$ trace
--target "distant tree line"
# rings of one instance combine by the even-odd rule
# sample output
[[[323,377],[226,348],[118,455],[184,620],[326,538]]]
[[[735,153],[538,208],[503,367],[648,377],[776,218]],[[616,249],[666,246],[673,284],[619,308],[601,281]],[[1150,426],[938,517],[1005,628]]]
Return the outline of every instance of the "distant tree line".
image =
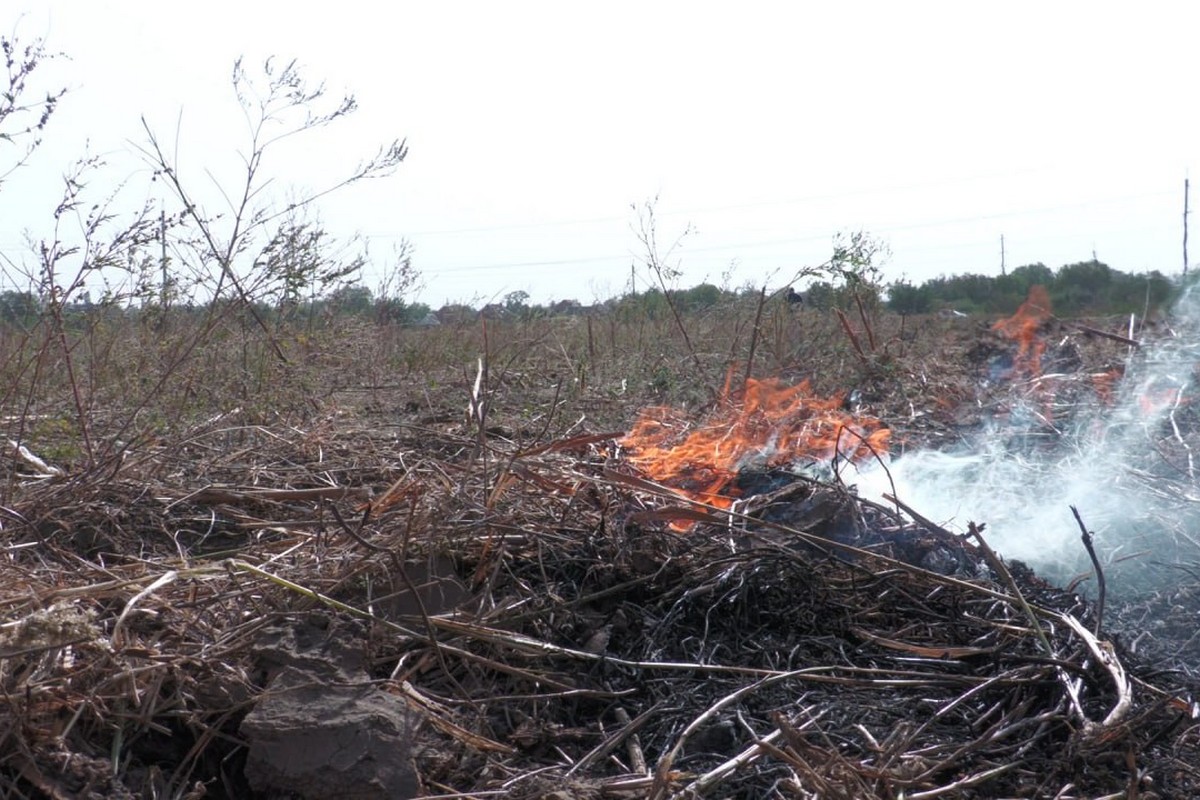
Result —
[[[783,286],[770,301],[796,308],[827,310],[851,307],[854,292],[874,307],[880,305],[898,313],[918,314],[950,309],[969,314],[1008,314],[1019,306],[1035,283],[1048,287],[1055,313],[1066,315],[1128,313],[1163,307],[1176,297],[1180,284],[1157,271],[1139,274],[1122,273],[1096,260],[1071,264],[1052,270],[1040,263],[1023,266],[1001,276],[970,274],[937,277],[917,285],[902,279],[885,286],[876,283],[836,284],[826,281],[811,282],[799,295]],[[667,292],[657,288],[624,294],[590,306],[570,298],[536,305],[525,291],[510,292],[500,301],[478,307],[454,302],[435,310],[426,304],[373,294],[369,288],[353,282],[311,299],[259,304],[256,309],[263,318],[279,322],[319,321],[337,317],[357,317],[385,324],[416,326],[469,323],[479,319],[525,321],[542,318],[600,314],[627,321],[666,319],[673,305],[680,313],[698,313],[755,302],[762,296],[762,287],[721,288],[709,283]],[[44,301],[30,291],[0,291],[0,322],[24,327],[33,324],[44,309]],[[118,312],[133,319],[162,312],[152,304],[119,306],[105,301],[93,302],[85,293],[80,300],[64,305],[65,319],[83,320],[101,311]],[[183,315],[202,312],[204,304],[183,303],[172,306],[171,311]]]
[[[1011,313],[1026,297],[1031,286],[1039,283],[1048,289],[1055,313],[1065,315],[1130,313],[1162,307],[1174,298],[1179,288],[1177,283],[1158,271],[1136,274],[1122,272],[1096,260],[1067,264],[1054,271],[1040,263],[1022,266],[1000,276],[969,274],[938,277],[917,285],[901,279],[887,288],[887,306],[896,312],[915,314],[951,309],[965,313]]]
[[[251,305],[260,318],[274,323],[301,323],[328,320],[335,317],[360,317],[382,323],[418,326],[433,314],[429,306],[390,298],[374,297],[370,289],[361,285],[342,286],[325,297],[285,304],[255,302]],[[163,315],[163,308],[155,303],[138,304],[108,300],[92,301],[85,292],[80,298],[60,305],[63,318],[68,325],[80,327],[88,320],[102,315],[110,319],[115,315],[134,321],[160,319]],[[47,311],[47,302],[33,292],[16,290],[0,291],[0,322],[19,328],[32,328]],[[171,305],[167,313],[176,318],[198,317],[210,311],[208,304],[184,301]]]

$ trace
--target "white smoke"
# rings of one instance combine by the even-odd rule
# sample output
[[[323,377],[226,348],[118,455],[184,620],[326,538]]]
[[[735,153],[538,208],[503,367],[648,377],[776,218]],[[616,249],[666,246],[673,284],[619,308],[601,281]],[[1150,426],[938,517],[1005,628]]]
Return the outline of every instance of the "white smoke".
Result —
[[[1021,414],[1019,397],[1005,419],[995,419],[953,451],[911,451],[893,459],[887,467],[865,467],[853,481],[862,496],[886,503],[883,494],[892,494],[922,515],[952,531],[965,532],[968,522],[985,523],[988,542],[1007,559],[1024,560],[1045,577],[1062,581],[1092,571],[1071,506],[1076,506],[1094,537],[1107,576],[1125,576],[1127,584],[1157,580],[1148,574],[1166,563],[1200,559],[1200,535],[1191,534],[1200,518],[1200,502],[1186,428],[1196,414],[1190,408],[1194,369],[1200,356],[1200,297],[1189,291],[1175,307],[1172,334],[1132,354],[1115,398],[1108,407],[1097,403],[1077,407],[1066,429],[1050,432],[1034,413]]]

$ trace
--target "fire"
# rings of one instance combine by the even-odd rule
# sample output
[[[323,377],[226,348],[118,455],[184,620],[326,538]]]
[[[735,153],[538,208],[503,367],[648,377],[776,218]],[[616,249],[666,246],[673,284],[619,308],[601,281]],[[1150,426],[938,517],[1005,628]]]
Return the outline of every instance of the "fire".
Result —
[[[814,395],[808,381],[789,386],[777,379],[749,379],[741,390],[734,392],[727,386],[716,408],[695,426],[679,411],[665,406],[645,409],[629,433],[618,442],[628,450],[627,459],[643,473],[685,497],[722,508],[729,508],[738,493],[734,481],[743,467],[782,467],[806,460],[820,462],[841,458],[858,462],[887,451],[890,432],[876,417],[853,415],[842,408],[842,397],[822,398]]]
[[[1040,329],[1051,316],[1051,305],[1049,296],[1045,286],[1035,285],[1030,287],[1026,301],[1020,306],[1012,317],[997,322],[992,328],[1002,335],[1017,342],[1018,350],[1013,365],[1014,371],[1032,377],[1041,375],[1041,361],[1045,348],[1045,343],[1040,334]]]
[[[1123,378],[1124,370],[1118,367],[1113,367],[1103,372],[1091,374],[1092,386],[1095,394],[1101,405],[1108,407],[1114,404],[1115,390],[1119,382]]]
[[[1170,409],[1187,404],[1187,399],[1181,387],[1169,386],[1152,386],[1147,388],[1137,397],[1139,408],[1144,416],[1156,417]]]

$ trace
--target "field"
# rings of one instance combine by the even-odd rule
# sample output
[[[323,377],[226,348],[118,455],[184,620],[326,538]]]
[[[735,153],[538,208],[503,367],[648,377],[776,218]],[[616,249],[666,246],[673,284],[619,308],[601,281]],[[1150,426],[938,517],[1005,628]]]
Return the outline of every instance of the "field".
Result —
[[[1063,798],[1200,796],[1196,613],[1200,612],[1200,547],[1194,546],[1196,415],[1182,387],[1129,449],[1130,479],[1153,498],[1154,553],[1100,548],[1102,574],[1051,575],[991,553],[986,533],[856,493],[851,462],[969,445],[981,431],[1029,415],[1016,438],[1031,463],[1061,444],[1083,415],[1104,416],[1134,365],[1159,341],[1191,341],[1184,321],[1068,320],[1019,314],[1008,320],[797,309],[775,302],[718,308],[683,317],[500,319],[414,329],[342,316],[267,326],[236,313],[145,319],[109,313],[0,331],[6,454],[0,465],[0,692],[0,788],[3,797],[498,797]],[[750,387],[773,390],[747,414]],[[680,456],[697,431],[714,438]],[[651,439],[626,436],[642,420]]]

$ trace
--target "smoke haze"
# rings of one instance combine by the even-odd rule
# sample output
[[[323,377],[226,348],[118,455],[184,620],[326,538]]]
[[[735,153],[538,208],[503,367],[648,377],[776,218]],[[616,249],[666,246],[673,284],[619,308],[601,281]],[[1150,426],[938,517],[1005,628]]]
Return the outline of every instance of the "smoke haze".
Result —
[[[950,451],[921,450],[895,457],[887,467],[865,467],[856,480],[861,495],[878,500],[891,492],[917,512],[953,531],[965,531],[968,522],[985,523],[988,542],[1007,559],[1025,560],[1046,578],[1064,580],[1092,570],[1070,507],[1076,506],[1094,537],[1109,584],[1118,590],[1160,581],[1167,564],[1197,560],[1200,548],[1192,531],[1200,508],[1188,431],[1196,425],[1196,415],[1190,404],[1199,339],[1200,299],[1190,290],[1176,306],[1167,337],[1132,353],[1117,391],[1107,406],[1097,399],[1076,404],[1066,422],[1051,423],[1039,407],[1054,391],[1054,382],[1071,381],[1073,376],[1047,376],[1039,382],[1047,394],[1030,395],[1027,382],[1014,382],[1010,412],[992,419],[962,445]]]

